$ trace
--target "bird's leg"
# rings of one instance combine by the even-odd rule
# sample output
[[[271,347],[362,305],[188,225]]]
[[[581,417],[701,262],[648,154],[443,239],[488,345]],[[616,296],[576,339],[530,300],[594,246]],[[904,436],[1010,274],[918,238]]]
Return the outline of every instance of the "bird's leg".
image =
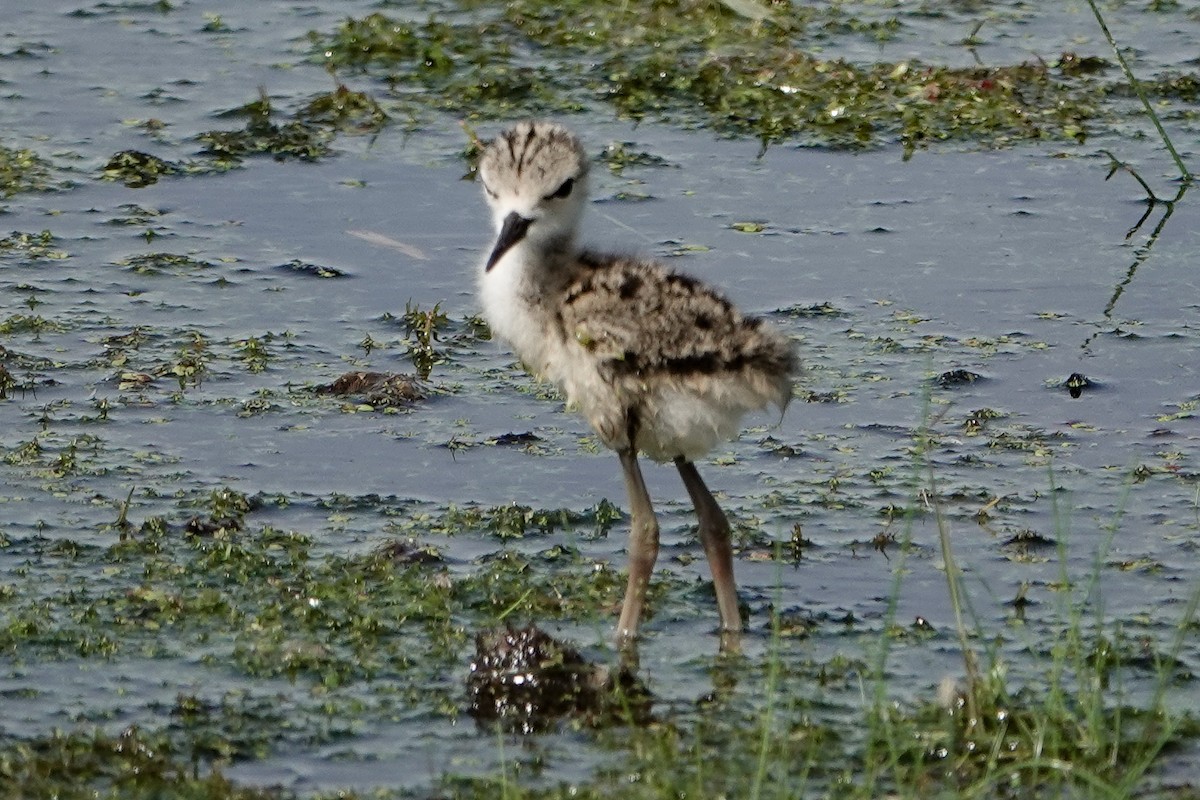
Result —
[[[636,636],[640,617],[652,571],[656,561],[659,547],[659,527],[643,478],[632,443],[629,448],[618,451],[630,504],[632,518],[630,534],[628,573],[628,582],[617,631],[618,642],[624,645],[631,644]]]
[[[693,463],[681,457],[676,457],[675,464],[696,510],[699,521],[698,531],[711,571],[717,600],[722,632],[735,637],[742,630],[734,576],[730,526],[726,517],[701,478]]]

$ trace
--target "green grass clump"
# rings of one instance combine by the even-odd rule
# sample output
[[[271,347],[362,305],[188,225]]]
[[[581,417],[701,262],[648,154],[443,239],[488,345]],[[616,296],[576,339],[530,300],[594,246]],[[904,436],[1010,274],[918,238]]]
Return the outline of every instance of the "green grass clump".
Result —
[[[6,555],[28,564],[28,574],[0,587],[0,653],[28,664],[43,659],[185,658],[252,680],[286,679],[303,687],[324,712],[278,709],[268,697],[180,695],[163,713],[163,726],[118,733],[80,730],[32,739],[0,739],[0,778],[31,796],[150,797],[175,780],[175,796],[217,798],[267,797],[219,777],[221,765],[240,759],[262,759],[351,719],[375,693],[449,715],[461,706],[461,678],[471,632],[500,621],[557,620],[607,629],[623,594],[623,575],[560,542],[539,548],[539,538],[568,527],[583,538],[604,536],[618,512],[606,503],[583,512],[510,506],[451,509],[438,516],[408,511],[392,524],[419,537],[352,555],[327,553],[315,538],[256,523],[272,501],[223,489],[180,502],[180,520],[150,517],[135,525],[126,499],[105,543],[57,539],[0,540]],[[519,755],[498,773],[467,779],[448,768],[435,796],[462,798],[640,798],[1104,797],[1153,796],[1148,778],[1168,749],[1196,745],[1200,723],[1171,706],[1169,689],[1190,675],[1180,653],[1195,624],[1200,592],[1176,615],[1174,641],[1152,646],[1128,638],[1104,615],[1098,580],[1106,558],[1099,552],[1092,575],[1068,575],[1064,531],[1056,533],[1063,568],[1056,611],[1038,623],[1050,644],[972,623],[970,596],[946,538],[943,553],[956,624],[947,630],[895,624],[894,608],[908,570],[906,541],[893,545],[892,611],[881,621],[811,619],[772,603],[766,652],[759,656],[723,655],[711,663],[712,691],[691,703],[658,703],[636,723],[574,731],[606,758],[571,784],[546,785],[537,762]],[[939,686],[899,687],[887,664],[896,648],[949,648],[958,645],[962,670]],[[443,562],[436,538],[454,535],[490,536],[500,548],[462,565]],[[5,460],[52,470],[64,455],[35,440],[9,449]],[[650,609],[668,609],[695,587],[658,576],[651,588]],[[831,654],[829,635],[815,645],[807,633],[824,624],[835,625],[847,635]],[[383,789],[373,797],[424,797],[428,794]],[[916,492],[938,504],[938,486],[925,482]],[[1138,683],[1141,700],[1132,701],[1124,682]]]
[[[529,800],[560,798],[620,798],[626,800],[729,797],[764,798],[1014,798],[1037,797],[1121,798],[1158,796],[1153,775],[1165,752],[1194,745],[1200,736],[1200,719],[1168,700],[1169,687],[1192,676],[1178,654],[1197,624],[1198,588],[1174,621],[1175,637],[1158,652],[1123,638],[1119,624],[1105,620],[1099,589],[1100,557],[1091,576],[1067,576],[1065,550],[1058,627],[1049,644],[1029,642],[1025,645],[1032,668],[1023,676],[1009,674],[1001,652],[1005,635],[965,621],[971,617],[970,600],[951,549],[945,548],[947,584],[959,623],[949,632],[900,630],[890,619],[864,646],[877,652],[874,665],[841,657],[812,661],[787,640],[793,626],[781,615],[774,616],[767,654],[759,660],[727,655],[713,669],[714,692],[694,707],[658,708],[649,724],[595,733],[596,741],[612,756],[606,764],[578,782],[546,786],[538,783],[536,765],[513,759],[500,774],[470,779],[448,776],[444,796],[470,800],[487,797]],[[959,641],[963,673],[914,698],[888,676],[888,654],[903,641],[929,643]],[[1154,686],[1147,699],[1134,702],[1123,681],[1133,676]],[[839,692],[858,682],[864,693],[857,707],[838,700]],[[892,589],[893,609],[907,570],[902,546]],[[926,486],[926,497],[937,498],[936,486]]]

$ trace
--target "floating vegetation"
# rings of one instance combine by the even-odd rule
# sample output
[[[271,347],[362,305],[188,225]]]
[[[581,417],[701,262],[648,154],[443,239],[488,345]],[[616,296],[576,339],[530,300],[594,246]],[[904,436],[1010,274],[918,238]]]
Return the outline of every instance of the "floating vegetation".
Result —
[[[296,273],[305,276],[327,279],[348,277],[348,273],[338,268],[295,260],[278,265],[274,269]]]
[[[972,384],[982,379],[982,375],[963,369],[954,369],[945,372],[937,376],[935,383],[942,388],[955,388]]]
[[[662,508],[663,544],[641,656],[654,716],[610,690],[611,620],[622,595],[627,517],[614,504],[558,508],[580,485],[618,493],[597,441],[540,386],[482,341],[488,329],[434,266],[456,252],[412,215],[402,234],[431,253],[369,231],[346,231],[415,261],[396,274],[415,302],[380,316],[388,297],[364,289],[331,248],[333,266],[290,260],[301,249],[220,202],[231,186],[131,193],[119,182],[92,185],[84,197],[18,196],[0,239],[0,266],[9,267],[0,324],[0,401],[5,414],[0,643],[12,722],[0,735],[0,796],[68,798],[529,797],[1151,797],[1194,790],[1200,729],[1187,701],[1197,661],[1195,583],[1197,389],[1149,362],[1193,345],[1192,307],[1106,324],[1094,346],[1136,350],[1131,360],[1092,360],[1136,369],[1096,415],[1041,414],[1066,402],[1062,358],[1019,359],[1038,344],[1015,323],[938,312],[948,298],[877,277],[872,271],[834,285],[798,278],[760,298],[797,341],[808,368],[797,418],[766,419],[721,454],[741,564],[758,573],[742,594],[751,628],[745,655],[716,655],[709,582],[681,487]],[[974,13],[1018,27],[979,55],[988,62],[1049,35],[1024,23],[1030,5],[777,2],[730,0],[614,4],[451,1],[432,4],[374,3],[369,10],[414,17],[406,62],[369,57],[335,84],[313,67],[291,69],[276,112],[258,102],[201,125],[276,134],[294,125],[329,137],[433,120],[402,154],[407,161],[439,162],[470,141],[471,120],[587,107],[601,130],[620,99],[627,115],[705,129],[654,148],[620,142],[594,152],[607,195],[637,199],[633,174],[681,164],[696,217],[713,236],[738,240],[768,273],[796,277],[791,243],[816,245],[817,260],[876,268],[851,256],[861,234],[905,262],[929,238],[896,219],[882,238],[856,225],[865,213],[927,222],[948,207],[848,207],[801,229],[780,190],[782,157],[755,169],[765,193],[744,205],[707,161],[748,150],[707,142],[709,124],[726,134],[825,146],[894,148],[854,169],[887,183],[872,167],[931,141],[981,148],[1044,135],[1044,157],[1108,120],[1074,113],[1124,98],[1111,67],[1081,52],[1033,66],[944,70],[916,63],[837,62],[833,36],[884,40],[920,23],[947,46]],[[65,81],[57,52],[93,14],[110,33],[136,31],[157,48],[194,36],[243,65],[295,58],[248,9],[225,21],[139,0],[96,1],[65,19],[52,47],[8,43],[17,122],[52,118],[19,93]],[[196,156],[195,130],[172,136],[219,87],[182,81],[145,93],[152,83],[96,105],[103,127],[55,130],[38,147],[57,163],[78,159],[96,178],[114,138],[139,137],[189,175],[252,157]],[[1039,213],[1038,229],[1099,201],[1057,174],[1097,167],[1085,158],[1035,166],[987,225],[954,228],[968,254],[989,236],[1026,246],[1002,211],[1013,204]],[[951,612],[930,581],[965,571],[979,671],[955,663]],[[357,203],[388,187],[349,165],[315,174],[289,154],[275,190],[302,173]],[[1163,73],[1144,85],[1189,130],[1194,77]],[[1058,346],[1091,317],[1070,300],[1071,281],[1046,329]],[[942,515],[971,560],[939,558],[928,540]],[[131,104],[162,108],[171,126],[110,119]],[[989,380],[940,390],[937,375],[961,365]],[[232,274],[213,252],[243,253],[260,268]],[[486,727],[552,732],[524,739],[472,728],[468,707]],[[420,413],[353,417],[337,410],[404,408],[413,402]],[[920,182],[875,197],[889,203],[926,196]],[[705,245],[649,239],[651,251],[685,253]],[[1125,513],[1116,548],[1092,550]],[[910,455],[924,449],[933,463],[927,485]],[[345,372],[322,398],[303,386]],[[221,778],[235,768],[240,781],[285,784],[258,791]],[[966,185],[993,177],[963,158]],[[912,422],[925,397],[934,405],[926,429]],[[495,487],[503,470],[519,470],[508,496]],[[1064,124],[1045,104],[1062,91]],[[919,299],[893,316],[897,293]],[[985,157],[999,169],[1030,159]],[[366,31],[386,49],[388,28]]]
[[[61,332],[66,330],[66,325],[60,322],[32,314],[13,314],[0,321],[0,334],[9,335],[24,333],[33,333],[35,337],[48,332]]]
[[[208,364],[213,358],[207,340],[202,334],[196,331],[189,331],[186,335],[187,339],[178,347],[174,359],[158,366],[153,372],[155,376],[172,377],[177,380],[180,393],[190,386],[199,386],[208,370]]]
[[[420,26],[395,20],[377,12],[360,19],[348,18],[332,36],[324,38],[315,32],[309,32],[310,41],[323,50],[322,55],[328,65],[335,68],[366,68],[372,66],[403,67],[430,74],[447,74],[455,68],[455,51],[451,48],[456,32],[452,26],[432,21]]]
[[[1084,137],[1084,125],[1097,114],[1098,90],[1084,79],[1102,69],[1097,60],[1066,53],[1055,68],[1041,61],[1010,65],[960,68],[909,62],[858,64],[811,55],[812,45],[835,29],[818,12],[789,7],[789,13],[762,7],[760,24],[750,24],[726,2],[689,2],[686,12],[674,3],[593,4],[572,2],[569,10],[537,0],[518,0],[491,14],[475,12],[470,23],[401,21],[380,13],[349,19],[331,34],[309,33],[317,54],[330,70],[360,70],[378,74],[402,102],[475,117],[496,118],[518,110],[524,114],[561,112],[608,103],[630,118],[653,117],[758,138],[764,146],[792,138],[812,144],[850,149],[898,140],[909,153],[932,142],[967,139],[998,145],[1028,139]]]
[[[330,70],[351,69],[381,73],[389,86],[407,105],[426,104],[443,111],[490,117],[511,113],[563,113],[583,109],[583,104],[565,93],[564,72],[557,64],[537,65],[515,56],[514,46],[519,35],[487,25],[451,24],[432,19],[424,23],[408,23],[377,13],[359,19],[349,18],[329,37],[313,31],[308,35],[321,59]],[[415,95],[410,89],[415,86],[425,90]]]
[[[159,252],[140,254],[128,257],[117,262],[118,265],[126,267],[132,272],[142,275],[161,275],[197,273],[211,269],[213,265],[208,262],[177,254]]]
[[[268,345],[275,338],[273,334],[268,333],[261,337],[252,337],[234,342],[234,346],[238,359],[242,361],[248,371],[252,373],[260,373],[267,369],[271,356]]]
[[[826,301],[806,306],[798,305],[779,309],[773,313],[789,317],[804,318],[838,317],[847,316],[847,312],[835,306],[831,302]]]
[[[333,92],[320,95],[313,99],[297,113],[298,119],[314,124],[327,126],[342,132],[354,134],[374,133],[380,130],[390,119],[376,100],[364,93],[351,90],[340,83]]]
[[[1100,74],[1113,66],[1111,62],[1103,58],[1095,56],[1081,56],[1074,52],[1068,51],[1061,54],[1055,66],[1065,75],[1074,77],[1083,75]]]
[[[1058,544],[1055,539],[1047,537],[1035,531],[1027,529],[1020,529],[1002,543],[1001,547],[1012,555],[1013,557],[1027,559],[1038,553],[1054,551]]]
[[[149,154],[134,150],[123,150],[113,155],[102,169],[102,175],[105,180],[119,181],[132,188],[139,188],[151,185],[157,182],[160,176],[184,173],[184,168],[177,164]]]
[[[131,203],[119,205],[117,209],[123,213],[119,216],[115,216],[107,220],[108,224],[127,226],[143,226],[149,224],[163,216],[163,212],[157,209],[147,208]]]
[[[256,155],[269,155],[278,160],[294,159],[312,161],[329,154],[331,135],[326,131],[302,122],[294,121],[279,125],[269,122],[252,122],[245,129],[229,131],[214,130],[201,133],[197,137],[204,145],[203,152],[227,163],[235,163],[246,157]]]
[[[601,153],[601,160],[613,174],[619,174],[628,167],[662,167],[673,166],[665,159],[647,152],[633,149],[635,144],[631,142],[610,142]]]
[[[69,257],[69,253],[54,246],[56,238],[49,230],[44,230],[38,233],[14,232],[7,237],[0,239],[0,256],[11,254],[19,255],[30,260],[48,259],[53,260],[62,260]]]
[[[408,301],[403,317],[405,336],[410,339],[409,355],[417,371],[418,377],[424,380],[428,378],[434,365],[443,360],[443,356],[433,345],[438,339],[439,331],[449,323],[447,315],[441,311],[440,303],[434,305],[432,309],[425,311]]]
[[[47,161],[29,149],[13,149],[0,145],[0,198],[6,198],[21,192],[47,191],[57,187],[52,179],[51,166]]]
[[[225,116],[243,116],[247,118],[246,126],[239,130],[213,130],[200,133],[197,138],[203,145],[203,152],[215,158],[218,164],[225,166],[235,165],[246,157],[257,155],[269,155],[278,160],[295,159],[305,161],[314,161],[329,154],[333,132],[326,128],[298,118],[278,124],[271,120],[275,110],[264,92],[259,99],[225,114]]]

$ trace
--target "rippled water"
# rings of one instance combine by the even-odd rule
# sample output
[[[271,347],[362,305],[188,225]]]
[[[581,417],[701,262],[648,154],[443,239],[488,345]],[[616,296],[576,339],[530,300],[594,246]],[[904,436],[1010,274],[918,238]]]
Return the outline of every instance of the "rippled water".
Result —
[[[982,627],[1012,633],[1004,652],[1018,674],[1037,675],[1063,566],[1054,549],[1028,551],[1023,531],[1066,543],[1068,573],[1085,576],[1100,552],[1103,605],[1130,641],[1166,642],[1197,579],[1196,544],[1200,526],[1200,220],[1189,195],[1152,240],[1164,207],[1126,239],[1145,207],[1138,184],[1121,172],[1108,181],[1107,146],[1170,196],[1171,164],[1151,140],[1107,133],[1082,146],[1048,145],[990,152],[926,152],[905,163],[892,148],[857,154],[778,147],[756,160],[758,144],[588,114],[572,120],[597,153],[610,141],[629,142],[668,164],[599,172],[586,237],[597,244],[652,253],[721,287],[746,309],[768,315],[798,342],[807,370],[799,396],[781,422],[765,417],[701,468],[739,527],[738,579],[751,611],[751,655],[765,647],[768,608],[777,605],[817,622],[797,651],[814,660],[855,653],[883,626],[897,550],[872,546],[876,537],[906,532],[880,510],[912,501],[914,432],[928,421],[940,498]],[[180,4],[165,14],[140,4],[39,4],[12,17],[0,45],[1,144],[35,149],[67,172],[70,188],[3,200],[0,233],[52,231],[61,260],[0,251],[2,315],[37,314],[57,328],[0,336],[9,369],[25,388],[0,404],[0,469],[0,587],[37,582],[37,542],[112,543],[110,524],[132,489],[131,516],[187,519],[180,501],[223,487],[289,501],[266,512],[272,526],[306,532],[332,553],[361,552],[383,541],[385,517],[475,504],[587,509],[603,498],[625,505],[615,458],[590,447],[586,426],[554,400],[539,399],[500,345],[465,345],[431,373],[434,396],[405,414],[346,413],[342,401],[316,399],[309,390],[353,369],[411,371],[398,316],[409,302],[461,319],[476,311],[472,274],[489,234],[477,186],[462,180],[464,134],[449,120],[407,134],[394,125],[373,138],[338,137],[336,156],[316,163],[253,161],[228,174],[168,179],[138,190],[96,178],[114,151],[136,148],[179,161],[196,156],[195,133],[225,124],[213,115],[252,100],[259,86],[284,104],[330,89],[329,78],[309,60],[305,33],[375,9],[372,4]],[[0,687],[7,697],[0,734],[27,737],[74,725],[151,724],[179,692],[273,697],[299,715],[310,689],[302,682],[251,679],[193,657],[48,660],[36,654],[4,653]],[[495,763],[495,740],[420,702],[315,746],[299,741],[233,768],[235,778],[297,787],[423,785],[445,771],[469,772]],[[832,39],[826,47],[854,58],[998,63],[1072,48],[1107,55],[1082,5],[1035,11],[1021,4],[989,5],[976,54],[957,44],[980,14],[971,3],[943,15],[908,15],[903,35],[885,44]],[[648,623],[642,665],[663,706],[685,705],[706,691],[716,612],[701,592],[675,599]],[[1110,21],[1149,71],[1194,68],[1197,22],[1185,14],[1123,14]],[[917,516],[898,615],[951,629],[932,508]],[[704,578],[685,494],[670,468],[649,468],[647,478],[665,523],[662,568],[690,580]],[[891,666],[897,692],[918,697],[962,664],[950,639],[898,646]],[[213,352],[204,381],[183,391],[167,376],[140,390],[121,387],[121,371],[150,371],[183,353],[199,334]],[[28,468],[14,454],[34,438],[54,454],[77,442],[79,469],[57,478]],[[602,539],[565,532],[514,546],[538,550],[563,540],[621,568],[623,527]],[[547,737],[540,743],[563,774],[580,774],[603,755],[577,752],[578,742]],[[438,543],[461,571],[499,546],[485,537],[457,536]],[[149,338],[126,366],[106,360],[111,338],[141,327]],[[161,251],[193,260],[161,275],[140,273],[125,261]],[[794,566],[768,558],[798,524],[812,544]],[[264,372],[246,370],[238,343],[256,336],[271,354]],[[564,635],[603,648],[608,622],[556,627]],[[483,444],[510,432],[540,437],[534,452]],[[1009,602],[1024,585],[1033,603],[1020,630]],[[287,266],[293,261],[336,268],[346,276],[326,279]],[[1095,384],[1074,400],[1061,384],[1074,372]],[[360,497],[362,509],[332,516],[326,500]],[[1195,685],[1174,686],[1181,709],[1198,707]],[[1181,653],[1184,671],[1200,668],[1194,636]],[[979,379],[945,387],[936,377],[964,369]],[[463,675],[449,674],[435,688],[451,694]],[[1130,675],[1134,693],[1151,685],[1149,674]],[[136,121],[152,118],[166,125],[151,136]],[[1180,777],[1199,779],[1195,765],[1174,764]],[[1194,137],[1176,142],[1194,164]],[[763,223],[758,234],[735,229],[743,221]],[[227,30],[204,30],[218,12]],[[848,635],[831,620],[858,620]]]

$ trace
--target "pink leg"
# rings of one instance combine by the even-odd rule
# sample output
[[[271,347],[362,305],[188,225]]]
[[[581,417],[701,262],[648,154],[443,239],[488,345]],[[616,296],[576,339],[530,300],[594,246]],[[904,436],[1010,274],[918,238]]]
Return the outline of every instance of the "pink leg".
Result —
[[[717,600],[722,632],[733,638],[742,630],[733,565],[730,525],[725,515],[702,480],[693,463],[680,457],[675,459],[675,464],[697,512],[699,523],[698,531],[711,571]]]
[[[659,527],[653,508],[637,459],[635,450],[631,448],[618,452],[626,484],[632,518],[629,549],[628,583],[617,631],[618,641],[623,644],[630,643],[635,639],[648,586],[659,550]]]

